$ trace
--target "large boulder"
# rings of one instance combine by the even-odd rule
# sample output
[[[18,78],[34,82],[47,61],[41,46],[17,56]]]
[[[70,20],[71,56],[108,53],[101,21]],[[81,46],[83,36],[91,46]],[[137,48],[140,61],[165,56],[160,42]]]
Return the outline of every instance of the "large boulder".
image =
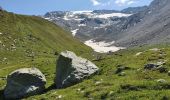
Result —
[[[55,81],[57,88],[63,88],[73,85],[82,81],[83,79],[88,77],[98,71],[100,69],[97,66],[88,60],[77,56],[76,55],[75,53],[68,51],[63,51],[65,52],[61,52],[61,53],[58,60],[57,65],[56,77]]]
[[[21,68],[23,69],[19,69],[15,71],[8,75],[7,80],[7,84],[4,91],[4,97],[7,99],[19,99],[25,97],[26,97],[38,94],[43,92],[45,88],[46,80],[44,75],[36,68]]]

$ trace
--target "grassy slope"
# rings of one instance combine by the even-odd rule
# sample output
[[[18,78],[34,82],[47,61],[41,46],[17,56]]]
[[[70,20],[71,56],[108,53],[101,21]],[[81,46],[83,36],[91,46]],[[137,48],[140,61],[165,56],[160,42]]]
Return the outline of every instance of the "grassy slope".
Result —
[[[55,72],[55,66],[56,56],[53,55],[55,51],[59,52],[63,50],[71,50],[84,57],[91,59],[94,59],[90,56],[91,50],[82,44],[72,39],[71,36],[55,25],[49,22],[37,17],[33,17],[18,15],[11,14],[4,12],[0,12],[0,32],[3,33],[0,37],[0,41],[6,46],[4,47],[0,44],[1,48],[0,49],[0,89],[3,90],[7,80],[3,80],[3,76],[4,77],[14,70],[23,67],[31,67],[35,66],[39,68],[46,76],[47,80],[47,85],[48,91],[41,95],[34,96],[24,99],[33,100],[33,99],[40,100],[52,100],[57,99],[59,95],[63,95],[62,99],[69,100],[86,100],[90,98],[97,99],[104,99],[129,100],[136,99],[147,100],[157,100],[169,98],[170,92],[170,76],[167,75],[167,73],[160,73],[157,71],[144,71],[143,68],[144,64],[151,62],[156,62],[161,59],[162,60],[167,60],[166,66],[170,70],[170,46],[167,45],[163,46],[155,46],[161,49],[161,51],[152,51],[148,49],[154,47],[149,47],[135,48],[121,51],[117,52],[112,55],[106,55],[104,60],[98,61],[93,62],[100,67],[101,71],[98,75],[85,80],[78,84],[68,88],[59,90],[51,89],[49,88],[53,83]],[[123,65],[127,66],[131,68],[130,70],[125,70],[126,76],[119,76],[115,74],[116,66]],[[163,84],[155,81],[158,79],[164,79],[168,82]],[[8,50],[11,48],[11,44],[13,44],[16,46],[16,50]],[[139,57],[134,55],[139,52],[143,52]],[[159,55],[162,53],[166,53],[164,56]],[[121,86],[126,86],[126,89],[121,88]],[[140,89],[138,90],[134,90],[133,87]],[[102,83],[94,84],[98,81]],[[133,86],[129,89],[128,85]],[[4,60],[5,57],[8,60]],[[3,91],[1,91],[1,95]]]
[[[26,67],[36,67],[38,68],[45,74],[48,81],[47,87],[51,85],[53,81],[55,71],[55,67],[56,57],[55,52],[59,53],[64,50],[70,50],[75,52],[79,55],[84,56],[88,56],[89,52],[92,50],[72,37],[70,33],[66,32],[62,29],[54,24],[43,19],[38,17],[32,16],[17,15],[3,11],[0,11],[0,34],[0,47],[0,90],[2,90],[6,84],[6,80],[4,80],[4,77],[14,70],[19,68]]]
[[[166,100],[170,99],[170,75],[169,77],[167,73],[161,73],[158,71],[144,71],[144,65],[150,62],[156,62],[162,60],[166,60],[166,65],[165,65],[170,71],[170,46],[167,45],[163,46],[153,46],[141,47],[124,50],[117,52],[112,55],[107,55],[104,60],[94,62],[100,67],[101,71],[99,74],[94,76],[89,79],[84,80],[83,82],[68,88],[59,90],[52,90],[40,95],[27,98],[26,99],[30,100],[35,99],[40,100],[38,99],[49,100],[53,100],[57,98],[61,95],[63,96],[61,100],[87,100],[90,98],[96,100],[104,99],[108,100],[112,99],[113,100],[162,100],[160,99]],[[130,70],[125,70],[126,76],[119,76],[115,74],[116,68],[117,65],[122,65],[127,66],[131,68]],[[168,82],[166,83],[158,83],[157,80],[159,79],[164,79]],[[156,51],[148,50],[153,48],[156,47],[161,49],[160,51]],[[139,52],[143,52],[141,55],[137,56],[134,55]],[[95,84],[97,83],[96,82],[102,82],[100,83]],[[161,54],[166,54],[164,55]]]

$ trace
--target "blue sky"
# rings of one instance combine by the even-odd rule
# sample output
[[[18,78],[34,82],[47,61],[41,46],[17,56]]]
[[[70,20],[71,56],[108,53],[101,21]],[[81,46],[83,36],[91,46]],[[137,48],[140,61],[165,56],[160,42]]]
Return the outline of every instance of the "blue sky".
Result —
[[[45,12],[54,11],[70,11],[89,10],[105,9],[109,9],[120,10],[124,8],[138,6],[148,5],[153,0],[0,0],[0,6],[6,10],[12,12],[20,14],[35,15],[41,15],[47,13]]]

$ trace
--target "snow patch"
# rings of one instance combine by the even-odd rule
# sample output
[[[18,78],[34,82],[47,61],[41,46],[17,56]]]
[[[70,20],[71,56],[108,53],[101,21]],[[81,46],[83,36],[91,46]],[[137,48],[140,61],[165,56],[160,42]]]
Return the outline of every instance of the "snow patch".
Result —
[[[95,42],[95,41],[91,39],[91,40],[86,41],[83,43],[90,47],[95,51],[101,53],[106,53],[112,51],[110,52],[115,52],[122,49],[126,49],[122,47],[111,46],[115,43],[115,41],[111,42],[107,42],[107,44],[105,41]]]
[[[86,26],[86,24],[80,24],[77,26],[81,27],[82,26]]]
[[[77,32],[79,29],[76,29],[71,31],[73,36],[75,36]]]
[[[67,20],[71,20],[66,16],[68,15],[64,16],[64,18],[62,19]]]
[[[0,35],[4,34],[0,32]]]
[[[96,18],[101,18],[105,19],[113,17],[127,17],[133,14],[129,14],[117,13],[110,13],[112,14],[107,14],[97,15],[93,17]]]

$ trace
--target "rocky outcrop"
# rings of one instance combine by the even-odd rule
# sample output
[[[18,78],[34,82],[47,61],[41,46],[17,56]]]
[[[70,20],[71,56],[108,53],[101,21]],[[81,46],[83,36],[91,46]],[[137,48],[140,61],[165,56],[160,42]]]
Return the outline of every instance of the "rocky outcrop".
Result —
[[[88,77],[98,71],[99,69],[96,65],[86,59],[76,56],[77,55],[72,52],[68,51],[63,51],[65,52],[61,52],[61,53],[58,60],[57,65],[57,69],[55,83],[57,87],[58,88],[62,88],[70,86],[80,82],[81,81],[85,78]]]
[[[7,80],[7,84],[4,91],[4,97],[7,99],[17,99],[30,96],[37,94],[38,94],[44,91],[46,82],[45,76],[37,69],[35,68],[22,68],[24,69],[19,69],[15,71],[8,75]]]

